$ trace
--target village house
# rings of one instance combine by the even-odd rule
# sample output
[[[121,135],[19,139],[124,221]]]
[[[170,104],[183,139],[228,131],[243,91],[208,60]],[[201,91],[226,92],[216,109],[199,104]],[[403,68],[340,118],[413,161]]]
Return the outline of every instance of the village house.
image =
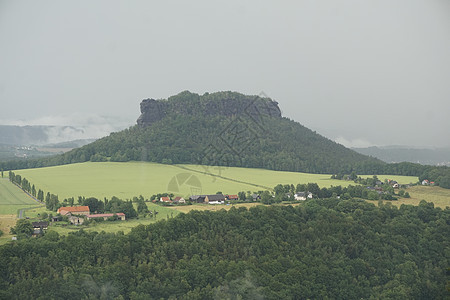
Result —
[[[32,222],[32,225],[34,229],[44,229],[44,230],[48,229],[48,222],[44,221],[39,221],[41,222]]]
[[[225,196],[221,194],[215,194],[213,195],[206,195],[205,199],[205,203],[214,204],[224,204],[225,200]]]
[[[178,196],[174,198],[173,201],[174,204],[185,204],[186,202],[184,198],[182,197],[180,197]]]
[[[160,200],[160,202],[168,203],[172,203],[172,202],[169,197],[161,197]]]
[[[200,203],[204,203],[205,201],[205,199],[206,195],[191,195],[193,196],[189,196],[191,197],[189,198],[191,202]]]
[[[83,216],[79,215],[74,215],[69,214],[65,215],[67,216],[70,223],[74,225],[79,225],[83,224],[83,223],[85,219],[84,214]]]
[[[61,214],[62,216],[69,215],[89,215],[90,213],[89,207],[87,206],[73,206],[71,207],[62,207],[57,210],[57,213]]]
[[[103,214],[96,214],[88,215],[85,217],[89,220],[95,219],[98,218],[102,218],[105,220],[106,220],[111,217],[116,216],[117,216],[117,218],[123,221],[125,221],[125,214],[123,213],[107,213]]]
[[[312,193],[308,192],[309,193],[303,192],[299,192],[294,195],[295,200],[302,201],[306,200],[307,198],[310,199],[313,197]]]
[[[261,200],[261,198],[259,194],[252,194],[251,196],[253,201],[255,202],[256,201]]]
[[[394,188],[399,188],[399,183],[397,181],[393,180],[389,180],[389,184]]]
[[[88,206],[74,206],[72,207],[62,207],[57,210],[57,213],[68,218],[69,222],[75,225],[79,225],[83,224],[84,220],[84,216],[90,215],[90,211]]]
[[[48,229],[48,222],[44,221],[39,221],[41,222],[32,222],[33,232],[33,236],[36,236],[45,232],[43,231]]]
[[[231,200],[229,201],[234,200],[238,200],[238,198],[239,200],[238,195],[225,195],[226,200]]]

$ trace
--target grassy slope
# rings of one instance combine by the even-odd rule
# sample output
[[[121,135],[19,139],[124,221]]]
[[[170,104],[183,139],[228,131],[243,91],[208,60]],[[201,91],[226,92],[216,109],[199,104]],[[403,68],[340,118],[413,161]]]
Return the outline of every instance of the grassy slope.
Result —
[[[424,186],[414,186],[407,190],[411,195],[410,204],[417,205],[421,200],[425,200],[429,202],[433,202],[436,206],[441,207],[450,206],[450,189],[445,189],[440,187]]]
[[[265,189],[261,186],[272,187],[277,184],[317,182],[320,186],[343,185],[353,184],[351,182],[331,180],[329,175],[283,172],[259,169],[212,167],[193,165],[165,165],[153,163],[130,162],[126,163],[86,163],[36,169],[22,170],[15,172],[25,177],[40,188],[53,193],[59,194],[60,198],[82,195],[86,196],[107,197],[114,195],[125,198],[129,198],[141,194],[147,197],[155,193],[167,191],[170,180],[180,174],[188,174],[188,178],[196,177],[200,181],[202,193],[214,193],[219,190],[225,193],[235,193],[239,191]],[[85,229],[89,231],[100,231],[113,232],[122,231],[126,233],[139,224],[148,224],[174,216],[181,212],[187,212],[192,209],[205,210],[212,210],[227,209],[232,206],[216,206],[206,205],[184,206],[169,208],[147,203],[150,210],[159,211],[158,218],[141,218],[124,222],[100,223]],[[436,187],[426,187],[418,186],[408,189],[412,198],[391,202],[396,205],[404,204],[412,204],[417,205],[422,199],[435,202],[435,206],[444,207],[450,205],[450,191]],[[17,206],[21,208],[23,201],[29,201],[23,207],[29,207],[34,204],[32,200],[5,179],[1,182],[5,186],[12,187],[14,192],[20,194]],[[378,176],[382,181],[386,178],[394,179],[402,183],[414,182],[418,178],[403,176]],[[15,215],[5,216],[0,221],[5,227],[4,233],[9,232],[9,227],[15,223]],[[78,230],[76,226],[55,226],[50,229],[65,234]],[[42,207],[25,211],[23,215],[33,219],[46,210]],[[191,194],[192,190],[188,185],[181,185],[180,194],[184,196]],[[0,245],[10,239],[9,234],[0,239]],[[259,205],[254,203],[240,205],[248,206]]]
[[[8,178],[0,178],[0,230],[2,230],[4,234],[0,239],[0,245],[7,241],[11,240],[12,235],[9,234],[11,227],[15,226],[17,214],[20,209],[36,207],[37,202],[33,200],[17,187],[9,182]]]
[[[397,201],[384,201],[385,204],[389,202],[394,205],[399,206],[403,204],[412,205],[418,205],[422,199],[423,200],[434,203],[435,207],[445,208],[450,206],[450,189],[445,189],[440,187],[424,186],[413,186],[406,190],[411,196],[411,198],[401,198]],[[378,201],[366,201],[373,203],[377,205]]]
[[[6,215],[8,214],[4,214],[0,215],[0,228],[3,232],[3,234],[0,238],[0,246],[8,241],[11,241],[12,235],[9,234],[10,230],[10,228],[15,226],[16,222],[16,214]]]
[[[0,215],[9,214],[16,214],[19,209],[26,208],[37,205],[38,203],[32,199],[17,187],[10,182],[7,178],[0,178]]]
[[[114,163],[115,162],[97,163],[88,162],[76,164],[34,169],[19,170],[15,172],[26,178],[38,188],[58,195],[61,200],[68,197],[91,196],[101,199],[115,196],[126,199],[142,194],[146,199],[155,193],[169,192],[186,197],[193,194],[208,194],[220,191],[224,193],[235,194],[240,191],[254,191],[272,188],[278,183],[289,184],[316,182],[322,187],[328,187],[332,185],[347,185],[353,182],[330,180],[330,175],[322,174],[312,174],[232,167],[213,167],[194,165],[166,165],[154,163],[140,162]],[[184,174],[189,179],[199,179],[193,184],[173,184],[172,180],[181,178],[180,174]],[[414,177],[394,176],[398,181],[408,183],[418,180]],[[176,187],[180,188],[178,193]]]
[[[147,198],[154,194],[168,191],[168,187],[170,180],[179,174],[184,173],[192,173],[174,166],[153,163],[139,162],[117,163],[107,162],[109,163],[84,163],[36,169],[31,169],[16,171],[16,174],[20,174],[41,189],[58,195],[61,200],[68,197],[87,196],[93,196],[102,199],[106,197],[116,196],[120,198],[130,198],[142,194]],[[257,188],[250,185],[232,182],[222,179],[217,179],[213,182],[211,176],[199,174],[195,174],[200,183],[201,189],[197,193],[215,193],[219,188],[225,192],[235,192],[243,190],[254,190]],[[179,195],[186,196],[191,194],[191,187],[186,185],[180,187]]]

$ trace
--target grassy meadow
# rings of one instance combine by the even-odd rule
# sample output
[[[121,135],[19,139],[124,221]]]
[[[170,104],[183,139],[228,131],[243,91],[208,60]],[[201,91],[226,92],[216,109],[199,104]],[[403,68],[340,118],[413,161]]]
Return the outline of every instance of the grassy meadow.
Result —
[[[32,207],[38,205],[38,203],[13,184],[10,182],[8,178],[0,178],[0,215],[6,215],[17,214],[18,210]]]
[[[123,199],[130,199],[135,196],[142,195],[147,199],[152,195],[157,193],[168,192],[186,197],[193,194],[206,194],[220,192],[231,194],[235,194],[240,191],[255,191],[273,188],[277,184],[293,184],[315,182],[321,187],[329,187],[333,185],[340,185],[344,186],[355,183],[350,181],[334,180],[327,174],[313,174],[230,167],[220,167],[193,165],[168,165],[144,162],[128,162],[124,163],[114,162],[94,163],[83,163],[36,169],[18,170],[14,172],[26,178],[39,189],[56,194],[62,199],[76,196],[95,197],[101,199],[116,196]],[[59,223],[48,228],[63,235],[82,229],[89,231],[122,232],[127,233],[134,227],[141,224],[145,225],[173,217],[180,213],[186,213],[193,209],[214,211],[222,209],[230,209],[232,205],[191,205],[171,207],[165,207],[147,202],[149,210],[158,212],[156,219],[148,217],[123,221],[94,223],[84,227]],[[7,178],[2,178],[0,182],[0,228],[5,234],[0,240],[0,245],[11,239],[9,228],[14,225],[17,218],[17,211],[24,208],[23,217],[27,217],[33,220],[38,220],[42,212],[53,213],[40,206],[18,188],[9,182]],[[409,204],[416,205],[422,200],[434,202],[436,206],[444,208],[450,205],[450,190],[435,187],[413,186],[407,190],[411,195],[410,199],[402,198],[397,201],[390,201],[393,205]],[[392,179],[404,184],[417,182],[417,177],[381,175],[379,180]],[[262,204],[257,203],[244,203],[237,206],[251,207]]]
[[[32,209],[40,207],[37,202],[32,199],[16,186],[10,182],[8,178],[0,178],[0,229],[3,233],[3,236],[0,237],[0,245],[7,241],[11,240],[12,235],[9,234],[10,228],[15,226],[17,218],[18,211],[22,209]]]
[[[446,207],[450,207],[450,189],[445,189],[440,187],[434,186],[413,186],[405,190],[410,194],[411,198],[401,198],[397,201],[383,201],[386,202],[390,202],[394,205],[399,206],[403,204],[418,205],[420,201],[424,200],[428,202],[433,202],[435,207],[439,207],[445,209]],[[379,201],[368,201],[376,204]]]
[[[6,214],[2,214],[1,216],[0,214],[0,229],[3,233],[3,234],[0,238],[0,245],[5,244],[6,242],[11,240],[12,235],[9,234],[10,232],[11,227],[14,227],[17,221],[16,214],[12,214],[10,215]]]
[[[100,199],[116,196],[123,199],[130,199],[135,196],[143,195],[146,199],[154,194],[168,192],[185,197],[194,194],[208,194],[220,191],[229,194],[236,194],[240,191],[254,191],[270,189],[277,184],[293,184],[315,182],[322,187],[328,187],[332,185],[348,185],[354,182],[329,179],[331,175],[325,174],[313,174],[276,171],[261,169],[191,165],[168,165],[145,162],[88,162],[84,163],[34,169],[18,170],[14,172],[26,178],[46,193],[50,192],[58,195],[60,200],[65,198],[82,196],[89,197],[95,197]],[[395,176],[388,176],[402,183],[417,182],[417,177]]]

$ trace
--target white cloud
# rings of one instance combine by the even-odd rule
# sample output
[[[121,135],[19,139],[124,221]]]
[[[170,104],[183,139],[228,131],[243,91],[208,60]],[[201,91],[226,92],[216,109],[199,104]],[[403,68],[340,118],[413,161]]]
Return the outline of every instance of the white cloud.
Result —
[[[5,125],[28,126],[49,126],[46,130],[48,137],[47,143],[56,143],[81,139],[97,139],[108,135],[112,132],[116,132],[132,126],[136,122],[120,117],[108,117],[91,114],[72,113],[74,114],[69,114],[54,116],[46,116],[34,119],[24,120],[0,120],[0,124]]]

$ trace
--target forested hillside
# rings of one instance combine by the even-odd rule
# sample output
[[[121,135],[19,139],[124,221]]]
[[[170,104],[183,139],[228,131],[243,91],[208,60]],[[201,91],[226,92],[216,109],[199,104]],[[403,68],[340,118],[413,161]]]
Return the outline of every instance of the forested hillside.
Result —
[[[236,132],[239,128],[223,131],[219,130],[230,126],[241,126],[246,128],[251,125],[246,121],[216,116],[199,120],[197,117],[183,116],[175,116],[169,120],[161,121],[146,128],[133,127],[128,130],[114,134],[109,137],[78,150],[73,154],[92,158],[92,154],[96,155],[99,160],[109,157],[114,161],[143,160],[166,163],[193,163],[198,164],[264,168],[275,170],[298,171],[317,173],[332,173],[341,170],[345,172],[357,168],[362,175],[366,166],[368,171],[375,166],[381,167],[385,164],[377,160],[366,157],[324,138],[295,122],[287,119],[275,119],[267,117],[262,118],[265,127],[265,131],[257,129]]]
[[[79,232],[61,237],[51,231],[41,238],[20,240],[0,247],[0,299],[6,299],[193,299],[438,299],[443,299],[450,296],[446,286],[446,271],[449,266],[450,230],[450,209],[441,210],[424,201],[417,207],[403,205],[399,208],[389,205],[376,206],[362,201],[329,199],[320,201],[314,199],[296,207],[288,206],[256,207],[249,210],[242,208],[212,213],[195,211],[155,224],[136,227],[130,234],[94,233]]]
[[[384,163],[376,159],[359,154],[312,131],[296,122],[281,117],[277,103],[268,99],[227,92],[217,93],[200,96],[189,92],[184,92],[163,101],[144,100],[141,106],[142,114],[137,125],[60,156],[48,159],[3,163],[3,169],[26,168],[89,161],[102,161],[107,160],[118,161],[141,160],[166,163],[185,163],[263,168],[275,170],[298,171],[316,173],[332,173],[356,171],[361,174],[375,172],[383,169]]]
[[[328,139],[294,121],[282,117],[277,103],[271,99],[228,92],[220,92],[201,96],[185,91],[166,100],[145,99],[141,104],[141,115],[137,125],[61,155],[49,158],[0,163],[0,168],[5,170],[30,168],[90,161],[147,161],[172,164],[194,164],[228,166],[262,168],[276,170],[334,174],[349,174],[353,172],[360,174],[387,174],[417,176],[421,177],[431,175],[429,179],[444,187],[450,187],[450,168],[425,166],[411,163],[387,164],[375,158],[360,154]]]

